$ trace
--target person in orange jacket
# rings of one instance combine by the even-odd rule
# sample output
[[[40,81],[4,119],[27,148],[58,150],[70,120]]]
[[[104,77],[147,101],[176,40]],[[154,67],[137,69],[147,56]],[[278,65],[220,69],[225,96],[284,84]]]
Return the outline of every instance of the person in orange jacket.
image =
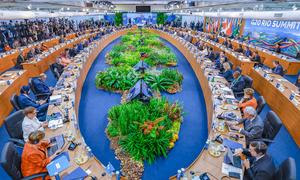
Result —
[[[47,149],[50,145],[50,142],[44,140],[45,135],[46,134],[42,131],[37,130],[30,133],[28,137],[28,141],[25,145],[23,150],[21,162],[21,170],[22,174],[24,177],[29,176],[40,173],[47,172],[46,166],[53,160],[57,153],[48,158]],[[50,180],[50,179],[49,175],[48,177],[47,175],[46,180]],[[38,178],[35,180],[40,180],[43,178]]]

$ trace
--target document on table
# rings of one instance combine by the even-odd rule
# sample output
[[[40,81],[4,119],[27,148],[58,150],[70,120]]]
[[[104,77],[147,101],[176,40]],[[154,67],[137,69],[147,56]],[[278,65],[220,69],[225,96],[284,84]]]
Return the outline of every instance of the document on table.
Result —
[[[241,174],[240,175],[240,180],[242,180],[243,176],[243,172],[241,168],[237,168],[228,164],[227,164],[223,162],[222,165],[222,173],[228,175],[229,175],[229,172],[233,172]]]

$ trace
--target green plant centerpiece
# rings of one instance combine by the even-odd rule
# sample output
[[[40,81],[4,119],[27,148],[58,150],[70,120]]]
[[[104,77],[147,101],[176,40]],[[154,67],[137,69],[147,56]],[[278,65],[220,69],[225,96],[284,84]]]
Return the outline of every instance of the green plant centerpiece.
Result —
[[[141,34],[137,32],[129,33],[123,36],[120,43],[118,45],[114,46],[112,50],[106,55],[106,63],[116,66],[124,65],[125,64],[131,66],[135,65],[139,62],[140,58],[140,53],[145,53],[144,61],[151,66],[159,66],[157,65],[166,66],[177,66],[177,61],[176,57],[173,52],[160,41],[158,36],[145,30],[141,30],[144,32]]]
[[[108,113],[108,124],[106,130],[107,136],[110,140],[112,149],[114,149],[116,156],[121,162],[122,174],[129,179],[141,179],[144,169],[144,161],[152,163],[160,156],[167,157],[168,152],[173,148],[177,140],[183,118],[182,106],[177,102],[172,103],[168,102],[166,98],[160,96],[160,92],[176,93],[182,90],[183,75],[177,69],[168,67],[177,65],[177,59],[173,52],[161,42],[158,36],[143,29],[142,30],[130,32],[123,36],[120,43],[113,47],[111,51],[106,54],[106,63],[112,66],[97,73],[95,80],[95,84],[97,88],[122,94],[121,104],[111,108]]]
[[[165,98],[152,98],[149,103],[145,104],[137,100],[132,101],[125,104],[112,107],[108,114],[109,122],[107,128],[107,134],[113,145],[117,156],[121,161],[122,167],[122,171],[128,179],[138,179],[141,177],[143,170],[143,161],[147,161],[150,163],[154,162],[158,156],[162,156],[166,157],[169,150],[174,147],[174,143],[177,141],[181,123],[182,121],[182,107],[177,102],[173,103],[168,102]],[[130,171],[133,172],[132,167],[136,167],[136,172],[130,174]],[[130,170],[128,173],[125,169]]]

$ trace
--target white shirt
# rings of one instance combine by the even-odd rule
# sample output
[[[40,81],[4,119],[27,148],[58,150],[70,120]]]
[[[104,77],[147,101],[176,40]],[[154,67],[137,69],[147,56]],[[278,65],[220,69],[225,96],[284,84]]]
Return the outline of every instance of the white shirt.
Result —
[[[34,119],[30,119],[26,116],[25,116],[23,121],[22,123],[23,137],[26,143],[28,141],[28,137],[30,133],[37,130],[44,131],[44,128],[42,126],[42,122],[41,122],[35,117]]]

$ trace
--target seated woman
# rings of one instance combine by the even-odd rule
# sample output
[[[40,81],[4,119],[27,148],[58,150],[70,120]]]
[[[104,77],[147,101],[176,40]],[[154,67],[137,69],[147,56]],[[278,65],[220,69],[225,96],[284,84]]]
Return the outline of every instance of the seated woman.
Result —
[[[37,112],[35,108],[33,107],[28,107],[24,109],[23,112],[25,116],[23,121],[22,123],[23,137],[25,142],[28,142],[28,137],[30,133],[38,130],[40,131],[44,131],[44,127],[48,126],[47,125],[47,122],[40,122],[36,116]]]
[[[231,82],[233,79],[233,69],[232,71],[230,64],[228,62],[224,62],[226,63],[223,63],[224,73],[221,73],[220,75],[225,78],[228,82]]]
[[[244,89],[244,96],[241,100],[238,105],[239,109],[240,107],[243,113],[245,109],[245,108],[249,106],[253,107],[255,110],[257,107],[257,101],[254,96],[254,90],[251,88],[248,88]]]
[[[28,141],[24,146],[23,152],[22,153],[21,166],[21,170],[22,174],[24,177],[29,176],[40,173],[47,172],[46,166],[54,159],[56,155],[54,155],[50,157],[47,156],[47,149],[50,145],[49,141],[44,141],[45,133],[41,131],[35,131],[30,133],[28,137]],[[45,179],[50,180],[50,179],[49,175]]]

